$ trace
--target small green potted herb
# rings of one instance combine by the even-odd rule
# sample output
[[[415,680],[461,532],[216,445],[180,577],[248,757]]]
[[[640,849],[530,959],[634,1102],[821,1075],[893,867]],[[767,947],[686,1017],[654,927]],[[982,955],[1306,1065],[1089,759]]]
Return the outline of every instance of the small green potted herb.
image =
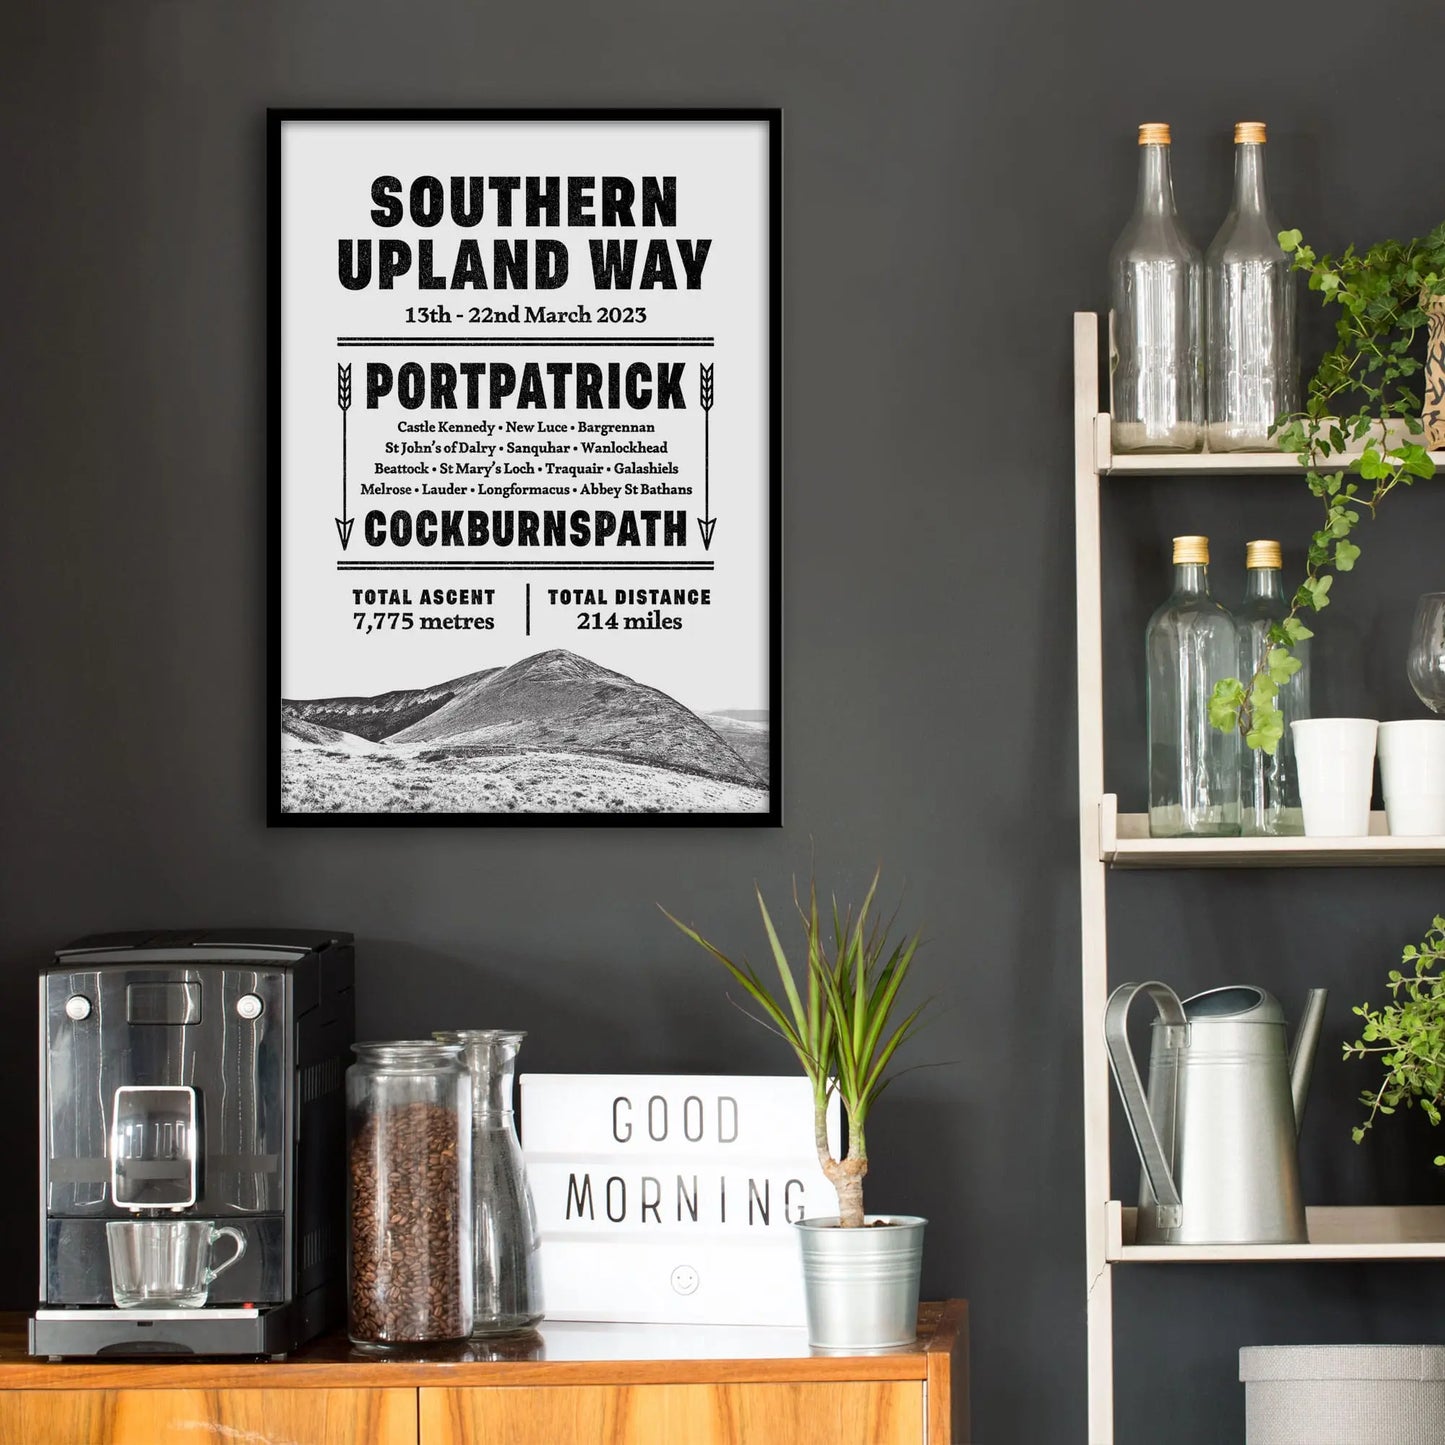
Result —
[[[1445,973],[1438,969],[1445,961],[1445,916],[1436,916],[1423,941],[1404,948],[1401,968],[1391,970],[1387,981],[1393,1000],[1378,1009],[1366,1003],[1352,1009],[1365,1023],[1359,1040],[1344,1045],[1344,1058],[1378,1056],[1386,1072],[1378,1087],[1362,1093],[1360,1102],[1370,1110],[1365,1122],[1352,1130],[1355,1141],[1360,1143],[1379,1115],[1392,1115],[1399,1106],[1417,1105],[1433,1125],[1439,1125],[1445,1105]],[[1444,1153],[1434,1158],[1436,1166],[1445,1166]]]
[[[918,934],[892,942],[893,919],[878,919],[873,910],[880,875],[876,873],[857,914],[833,901],[827,922],[820,915],[815,884],[810,884],[806,905],[794,887],[794,902],[802,927],[803,959],[794,970],[759,889],[754,891],[780,986],[772,990],[748,961],[735,962],[689,926],[662,911],[686,935],[720,962],[765,1016],[760,1021],[785,1039],[812,1085],[815,1135],[820,1166],[838,1194],[838,1216],[804,1219],[797,1224],[801,1240],[810,1344],[823,1349],[892,1348],[915,1339],[923,1236],[926,1220],[916,1216],[870,1216],[864,1213],[863,1184],[868,1168],[866,1129],[873,1105],[889,1081],[894,1055],[918,1027],[928,1000],[904,1013],[899,997],[920,941]],[[847,1121],[848,1148],[841,1158],[834,1157],[828,1141],[827,1111],[836,1090]]]

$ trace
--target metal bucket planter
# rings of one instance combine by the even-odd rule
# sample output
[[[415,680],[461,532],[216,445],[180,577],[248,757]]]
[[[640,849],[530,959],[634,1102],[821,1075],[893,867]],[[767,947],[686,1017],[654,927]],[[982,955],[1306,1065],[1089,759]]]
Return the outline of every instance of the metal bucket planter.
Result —
[[[910,1345],[915,1341],[924,1228],[928,1220],[916,1216],[867,1216],[864,1228],[839,1228],[837,1217],[805,1219],[797,1223],[804,1275],[809,1344],[818,1349],[849,1351],[894,1348]]]

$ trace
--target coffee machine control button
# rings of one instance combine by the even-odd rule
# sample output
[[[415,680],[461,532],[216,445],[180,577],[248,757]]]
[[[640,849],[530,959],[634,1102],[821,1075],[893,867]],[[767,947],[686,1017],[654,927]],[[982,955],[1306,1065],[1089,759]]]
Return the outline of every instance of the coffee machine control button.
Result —
[[[238,998],[235,1006],[237,1014],[244,1020],[254,1020],[262,1014],[264,1006],[262,999],[254,993],[247,993]]]
[[[77,1022],[85,1020],[92,1014],[92,1001],[84,995],[77,994],[69,997],[65,1005],[65,1012],[68,1018]]]

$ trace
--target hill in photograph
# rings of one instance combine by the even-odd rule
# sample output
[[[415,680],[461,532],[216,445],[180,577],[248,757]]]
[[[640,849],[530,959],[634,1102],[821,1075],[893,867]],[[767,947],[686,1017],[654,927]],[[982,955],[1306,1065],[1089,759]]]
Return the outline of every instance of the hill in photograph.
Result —
[[[768,710],[728,710],[703,714],[704,719],[743,759],[765,785],[769,780],[771,767],[771,739],[770,716]]]
[[[767,809],[767,724],[723,713],[705,720],[665,693],[566,650],[556,649],[431,686],[376,695],[283,701],[282,808],[291,812],[753,812]]]

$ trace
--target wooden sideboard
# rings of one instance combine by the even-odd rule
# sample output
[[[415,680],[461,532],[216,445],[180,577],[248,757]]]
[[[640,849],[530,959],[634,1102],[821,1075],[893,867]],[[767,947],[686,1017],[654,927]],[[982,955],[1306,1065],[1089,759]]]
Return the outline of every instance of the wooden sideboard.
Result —
[[[967,1305],[952,1301],[921,1306],[918,1341],[912,1348],[871,1355],[820,1355],[810,1352],[800,1330],[546,1323],[536,1336],[439,1350],[425,1359],[376,1359],[354,1353],[344,1338],[328,1338],[279,1362],[50,1362],[27,1357],[24,1316],[0,1315],[0,1445],[428,1445],[964,1445],[968,1440]]]

